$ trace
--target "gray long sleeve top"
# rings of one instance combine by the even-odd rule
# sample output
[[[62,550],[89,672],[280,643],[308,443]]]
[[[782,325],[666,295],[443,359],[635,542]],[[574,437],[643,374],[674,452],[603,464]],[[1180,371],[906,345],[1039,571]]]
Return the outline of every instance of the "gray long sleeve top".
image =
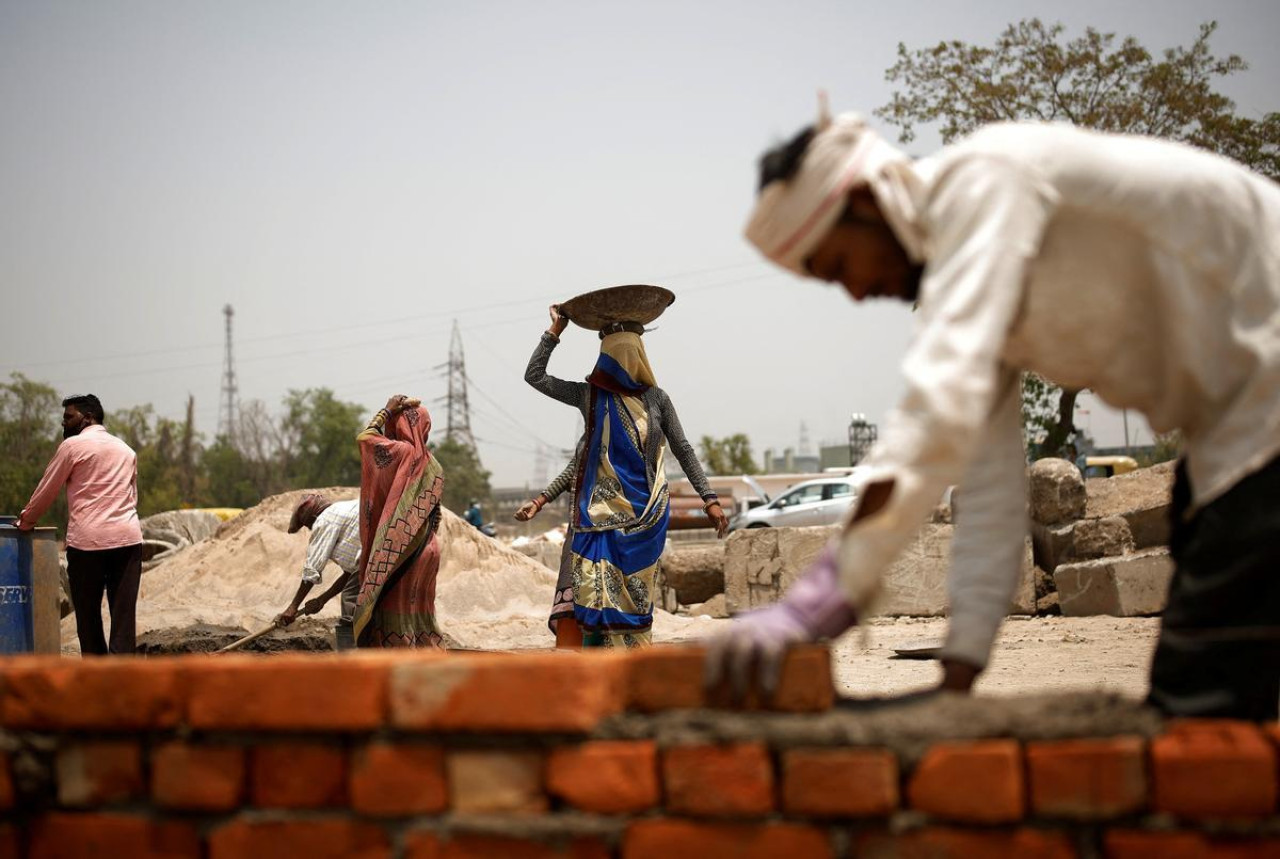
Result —
[[[577,459],[576,453],[574,458],[569,462],[561,473],[551,481],[541,494],[546,498],[549,504],[570,488],[573,482],[576,473]]]
[[[666,393],[654,385],[644,392],[642,399],[648,412],[650,429],[645,442],[644,459],[651,467],[657,462],[661,445],[665,442],[697,492],[704,501],[716,498],[692,447],[684,433],[674,406]],[[589,414],[590,386],[587,382],[572,382],[549,375],[546,370],[551,354],[560,341],[548,332],[544,332],[530,359],[525,375],[525,381],[545,395],[579,409],[588,427],[592,418]]]

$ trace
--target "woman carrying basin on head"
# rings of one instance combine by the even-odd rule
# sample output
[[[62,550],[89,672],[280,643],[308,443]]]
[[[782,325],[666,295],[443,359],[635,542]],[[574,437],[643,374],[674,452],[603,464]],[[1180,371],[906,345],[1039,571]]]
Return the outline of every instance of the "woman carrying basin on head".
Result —
[[[665,544],[669,513],[669,491],[663,468],[668,446],[703,500],[707,514],[722,538],[729,524],[686,437],[670,398],[657,385],[641,339],[643,324],[631,321],[610,322],[600,328],[601,352],[586,382],[571,382],[547,375],[546,366],[569,321],[556,304],[550,308],[551,324],[531,357],[525,376],[526,382],[545,394],[582,411],[586,429],[577,451],[570,522],[571,539],[557,587],[556,605],[572,594],[574,620],[582,632],[584,646],[631,647],[650,644],[656,569]],[[614,291],[656,288],[620,287]]]

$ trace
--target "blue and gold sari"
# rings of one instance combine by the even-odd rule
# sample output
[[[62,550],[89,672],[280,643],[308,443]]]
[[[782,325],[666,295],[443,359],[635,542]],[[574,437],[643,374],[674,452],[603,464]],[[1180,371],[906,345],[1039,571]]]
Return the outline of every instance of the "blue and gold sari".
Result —
[[[578,488],[571,547],[573,576],[574,616],[583,631],[585,646],[639,646],[650,643],[654,590],[669,519],[669,492],[664,472],[665,445],[660,445],[656,463],[647,463],[645,455],[649,418],[643,395],[655,383],[637,333],[621,332],[605,336],[598,361],[590,378],[590,423],[582,467],[577,470]]]

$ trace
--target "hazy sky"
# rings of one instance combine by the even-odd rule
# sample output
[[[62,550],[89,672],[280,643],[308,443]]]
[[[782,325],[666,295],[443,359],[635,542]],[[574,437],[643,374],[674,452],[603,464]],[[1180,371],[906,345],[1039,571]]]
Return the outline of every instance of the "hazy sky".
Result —
[[[216,429],[223,354],[223,304],[235,307],[235,352],[241,398],[277,406],[286,389],[325,386],[373,411],[396,391],[424,397],[443,431],[445,382],[435,368],[447,359],[452,320],[460,324],[471,382],[472,425],[496,486],[531,482],[537,443],[569,448],[577,434],[575,413],[526,387],[521,374],[553,301],[608,284],[657,281],[678,298],[646,340],[651,361],[691,437],[747,432],[757,452],[797,445],[802,421],[813,444],[844,438],[851,411],[880,420],[902,390],[897,364],[910,334],[911,314],[903,305],[855,306],[836,290],[783,274],[760,260],[741,238],[760,150],[814,118],[815,90],[826,87],[836,110],[875,108],[891,95],[883,77],[900,41],[920,47],[944,38],[988,42],[1010,21],[1032,16],[1135,35],[1152,50],[1188,43],[1203,20],[1219,20],[1215,51],[1241,53],[1252,69],[1222,85],[1247,116],[1278,109],[1280,6],[1272,2],[777,2],[218,2],[0,2],[0,377],[17,370],[65,392],[96,392],[109,410],[145,402],[176,418],[194,393],[198,428],[210,438]],[[599,347],[593,334],[574,328],[551,361],[553,374],[581,379]],[[1104,445],[1121,443],[1120,418],[1093,405],[1080,419]],[[928,153],[938,141],[926,132],[911,149]]]

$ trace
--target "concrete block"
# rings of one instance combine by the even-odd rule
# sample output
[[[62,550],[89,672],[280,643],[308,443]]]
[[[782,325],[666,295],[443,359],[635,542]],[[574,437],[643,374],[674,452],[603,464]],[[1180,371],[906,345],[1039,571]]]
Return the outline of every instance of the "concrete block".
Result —
[[[1158,548],[1116,558],[1105,558],[1060,566],[1053,573],[1062,614],[1068,616],[1108,615],[1119,616],[1136,616],[1158,614],[1164,609],[1174,565],[1167,549]]]
[[[723,542],[717,542],[706,545],[672,547],[664,553],[660,562],[668,585],[675,590],[681,604],[690,605],[704,602],[724,592],[724,568],[725,548]]]
[[[1024,549],[1021,569],[1017,586],[1014,592],[1008,614],[1021,615],[1033,615],[1037,613],[1036,567],[1034,561],[1031,540],[1029,536],[1024,539]]]
[[[838,533],[838,526],[819,526],[804,528],[761,528],[738,531],[730,535],[725,545],[724,570],[726,609],[732,615],[773,603],[808,566],[827,542]]]
[[[1128,523],[1136,549],[1142,549],[1168,545],[1171,533],[1171,504],[1166,503],[1155,506],[1125,511],[1119,515]]]
[[[1034,462],[1028,470],[1029,503],[1032,520],[1045,525],[1053,525],[1078,519],[1085,515],[1087,499],[1084,478],[1073,463],[1061,459],[1047,458]]]
[[[1135,543],[1127,519],[1118,516],[1095,519],[1083,519],[1073,525],[1072,556],[1074,560],[1085,560],[1129,554],[1135,549]]]
[[[1088,501],[1085,515],[1091,518],[1121,516],[1128,522],[1137,550],[1167,545],[1170,531],[1169,515],[1175,463],[1167,462],[1126,474],[1108,478],[1094,478],[1086,481]]]
[[[948,606],[947,585],[947,574],[950,564],[951,545],[954,526],[949,525],[929,524],[923,527],[916,538],[884,574],[882,594],[875,607],[875,612],[880,615],[937,616],[945,614]]]
[[[1073,522],[1049,526],[1034,522],[1031,529],[1035,561],[1042,569],[1051,572],[1061,565],[1099,558],[1129,554],[1137,548],[1129,523],[1124,517],[1119,515],[1099,518],[1088,518]]]
[[[839,526],[754,529],[733,533],[727,542],[725,554],[725,596],[727,612],[734,614],[771,604],[806,570],[821,550],[839,531]],[[917,537],[885,572],[881,595],[873,609],[876,614],[904,616],[941,616],[948,611],[947,578],[950,566],[951,545],[954,525],[930,523],[922,527]],[[1033,614],[1035,610],[1035,585],[1031,543],[1028,538],[1023,557],[1023,568],[1010,610],[1016,614]]]

